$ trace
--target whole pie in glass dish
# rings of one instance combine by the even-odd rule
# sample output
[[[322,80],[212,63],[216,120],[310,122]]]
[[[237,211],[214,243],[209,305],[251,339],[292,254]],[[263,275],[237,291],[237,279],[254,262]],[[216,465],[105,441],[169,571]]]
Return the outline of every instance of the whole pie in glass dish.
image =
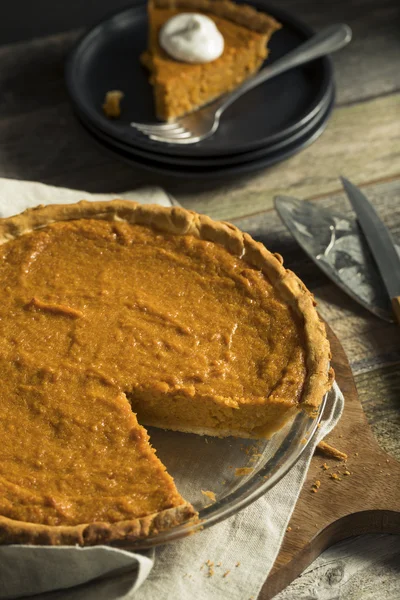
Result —
[[[170,120],[195,110],[239,86],[245,80],[258,71],[268,54],[267,44],[272,34],[282,26],[276,20],[248,5],[235,3],[228,0],[149,0],[148,7],[149,30],[148,37],[148,47],[141,57],[142,62],[151,74],[150,82],[153,86],[156,114],[161,120]],[[201,13],[213,21],[224,38],[224,50],[221,56],[215,60],[200,64],[191,64],[175,60],[160,46],[159,36],[162,26],[170,19],[181,13]]]
[[[229,223],[219,222],[183,209],[144,205],[128,201],[117,200],[39,207],[0,221],[0,286],[3,291],[0,307],[0,440],[0,543],[63,544],[128,544],[197,517],[194,508],[182,497],[150,443],[145,424],[178,431],[223,437],[268,438],[302,410],[314,416],[333,380],[329,367],[330,352],[324,326],[315,309],[313,297],[296,275],[283,267],[281,255],[274,254]]]

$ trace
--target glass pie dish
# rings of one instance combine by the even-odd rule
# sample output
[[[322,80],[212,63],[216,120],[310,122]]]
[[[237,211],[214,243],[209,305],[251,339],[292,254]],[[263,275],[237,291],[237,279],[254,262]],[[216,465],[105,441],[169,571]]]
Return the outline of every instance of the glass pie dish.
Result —
[[[320,406],[316,417],[312,418],[303,411],[298,414],[269,440],[248,440],[234,437],[220,438],[162,430],[151,427],[147,428],[152,445],[157,449],[157,454],[174,478],[178,489],[185,499],[190,501],[199,514],[199,521],[185,523],[129,545],[132,550],[145,549],[179,539],[216,524],[235,514],[256,500],[276,485],[298,460],[314,436],[322,417],[327,401],[327,393]]]

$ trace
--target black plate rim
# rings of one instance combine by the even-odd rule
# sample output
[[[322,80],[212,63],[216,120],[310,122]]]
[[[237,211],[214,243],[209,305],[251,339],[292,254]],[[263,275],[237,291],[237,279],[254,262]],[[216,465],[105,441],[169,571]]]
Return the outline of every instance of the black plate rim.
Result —
[[[182,157],[163,155],[138,148],[132,146],[118,141],[95,129],[90,122],[86,121],[83,115],[77,114],[78,118],[91,133],[96,137],[104,141],[107,145],[114,146],[118,151],[120,150],[134,156],[139,156],[146,160],[154,160],[174,167],[176,166],[214,168],[214,166],[221,168],[230,167],[262,158],[268,155],[277,153],[283,151],[289,146],[291,146],[313,129],[334,99],[335,95],[333,82],[330,87],[330,92],[319,112],[301,130],[297,131],[290,137],[280,141],[273,145],[240,154],[229,156],[209,158],[202,158],[194,159],[190,157]]]
[[[79,93],[79,87],[74,84],[74,70],[79,67],[79,57],[84,47],[88,47],[98,35],[99,30],[105,26],[108,22],[128,12],[144,10],[145,4],[142,0],[135,0],[133,3],[121,10],[116,11],[100,21],[81,36],[74,46],[66,62],[65,73],[66,86],[71,101],[75,108],[79,109],[80,114],[85,115],[85,120],[91,122],[95,128],[101,130],[110,137],[121,140],[131,146],[143,147],[150,152],[180,156],[225,156],[225,154],[211,148],[204,150],[197,145],[182,147],[178,145],[161,143],[151,140],[128,126],[118,128],[117,122],[109,121],[100,114],[93,110],[88,110]],[[260,140],[230,148],[226,155],[229,156],[263,148],[268,145],[292,135],[296,130],[300,129],[319,112],[333,80],[333,68],[332,61],[329,55],[316,60],[321,64],[322,75],[320,90],[306,114],[290,126],[281,131]],[[308,38],[315,32],[309,26],[286,11],[273,5],[267,0],[249,0],[255,7],[268,12],[283,22],[287,22]],[[129,132],[129,140],[125,139]]]
[[[223,178],[227,176],[243,175],[255,171],[272,166],[289,158],[309,146],[321,136],[327,126],[332,111],[334,107],[335,98],[333,97],[331,102],[315,128],[311,135],[306,135],[304,139],[294,144],[283,152],[270,155],[266,158],[245,162],[238,166],[233,167],[213,169],[205,169],[201,171],[191,171],[187,169],[181,171],[177,169],[168,169],[167,165],[157,163],[156,161],[150,162],[136,159],[131,156],[127,157],[113,147],[108,146],[94,134],[86,128],[84,124],[80,121],[82,127],[91,138],[107,153],[117,157],[121,160],[128,164],[142,169],[148,172],[157,173],[165,176],[184,179],[197,180],[211,179]]]

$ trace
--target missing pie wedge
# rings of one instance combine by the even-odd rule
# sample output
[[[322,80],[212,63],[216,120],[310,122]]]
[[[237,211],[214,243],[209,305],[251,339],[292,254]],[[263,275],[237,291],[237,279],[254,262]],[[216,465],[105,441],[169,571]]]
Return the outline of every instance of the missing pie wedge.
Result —
[[[180,208],[164,208],[119,200],[39,207],[0,221],[0,286],[3,292],[0,308],[0,382],[2,398],[0,408],[0,543],[65,544],[126,544],[197,517],[194,509],[181,495],[151,445],[144,425],[208,435],[268,438],[301,410],[314,415],[331,384],[329,343],[309,292],[295,275],[283,267],[281,256],[272,253],[233,226]]]
[[[148,50],[141,55],[142,62],[151,73],[150,81],[153,86],[156,114],[159,119],[168,121],[192,111],[210,102],[223,94],[236,88],[246,79],[257,72],[268,54],[267,44],[272,34],[281,27],[275,19],[245,4],[236,4],[228,0],[149,0],[148,5],[149,32],[148,37]],[[184,12],[201,13],[212,19],[223,36],[225,45],[223,54],[216,60],[202,64],[190,64],[178,61],[169,56],[160,45],[159,40],[160,29],[171,17]]]

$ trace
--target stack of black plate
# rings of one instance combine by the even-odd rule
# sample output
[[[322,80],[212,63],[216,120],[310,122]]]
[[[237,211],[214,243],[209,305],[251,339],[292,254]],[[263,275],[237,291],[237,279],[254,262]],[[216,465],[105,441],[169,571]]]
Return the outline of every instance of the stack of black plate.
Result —
[[[244,173],[272,165],[294,154],[315,140],[325,128],[334,103],[334,90],[332,66],[329,58],[322,58],[283,74],[245,94],[224,113],[218,131],[210,138],[196,144],[183,146],[152,141],[130,126],[130,122],[156,123],[151,85],[148,82],[148,74],[138,60],[147,43],[147,21],[146,4],[140,1],[99,24],[81,39],[68,61],[66,73],[67,86],[76,112],[82,124],[96,141],[122,159],[147,169],[180,177],[203,178]],[[248,3],[272,15],[282,24],[282,28],[272,36],[268,62],[272,62],[311,37],[313,31],[306,25],[280,9],[272,7],[263,0]],[[113,121],[103,116],[102,105],[106,92],[114,89],[123,90],[122,117]]]

